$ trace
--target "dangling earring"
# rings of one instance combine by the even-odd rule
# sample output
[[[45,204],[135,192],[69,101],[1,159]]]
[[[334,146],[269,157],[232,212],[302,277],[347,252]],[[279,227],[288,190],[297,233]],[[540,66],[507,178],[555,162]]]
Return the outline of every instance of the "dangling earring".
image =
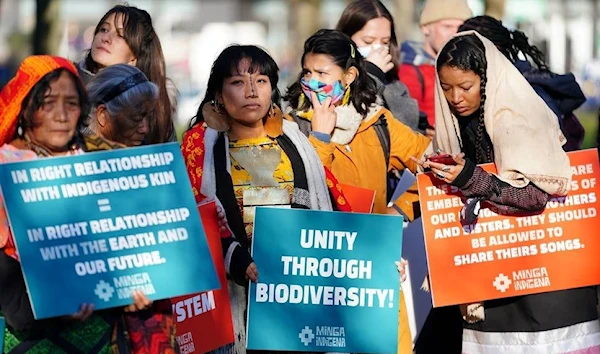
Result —
[[[24,136],[24,132],[21,124],[19,123],[17,127],[17,135],[21,138],[25,137]]]
[[[344,96],[342,100],[342,105],[347,105],[350,101],[350,95],[351,91],[349,83],[346,88]]]
[[[202,106],[202,114],[207,126],[220,132],[224,132],[228,131],[231,127],[231,119],[227,113],[218,104],[215,99],[211,101],[206,103]]]
[[[271,106],[269,114],[269,118],[276,118],[274,119],[279,120],[283,119],[283,113],[279,107],[275,104],[272,102],[271,101]]]
[[[302,107],[304,105],[306,98],[305,94],[302,92],[299,97],[298,102],[298,107]]]
[[[281,126],[283,118],[283,114],[280,108],[275,104],[271,101],[271,106],[269,111],[265,119],[263,120],[264,124],[264,128],[267,134],[272,137],[278,137],[281,133]]]

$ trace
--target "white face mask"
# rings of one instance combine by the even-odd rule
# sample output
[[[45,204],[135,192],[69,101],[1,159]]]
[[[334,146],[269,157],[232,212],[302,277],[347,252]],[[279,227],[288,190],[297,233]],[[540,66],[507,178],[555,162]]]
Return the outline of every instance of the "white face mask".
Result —
[[[357,47],[358,50],[361,55],[365,58],[373,51],[378,49],[384,46],[385,45],[377,44],[373,44],[369,46],[359,47]],[[389,51],[389,45],[387,46]]]

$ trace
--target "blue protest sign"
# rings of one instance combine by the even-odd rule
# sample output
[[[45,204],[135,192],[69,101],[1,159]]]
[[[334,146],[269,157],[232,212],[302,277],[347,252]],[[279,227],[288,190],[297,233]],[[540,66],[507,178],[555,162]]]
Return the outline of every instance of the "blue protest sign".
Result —
[[[5,325],[5,320],[4,318],[0,316],[0,352],[3,352],[4,344]]]
[[[132,304],[132,290],[142,290],[150,299],[154,300],[219,288],[218,281],[178,143],[142,147],[90,153],[67,157],[48,158],[0,165],[0,183],[35,318],[39,319],[75,313],[83,303],[94,303],[95,310]]]
[[[253,242],[253,256],[259,272],[259,282],[250,286],[249,295],[247,349],[298,351],[359,352],[396,352],[398,328],[398,300],[399,276],[395,263],[400,259],[402,239],[403,218],[396,216],[270,208],[256,208]]]
[[[407,271],[407,281],[401,285],[404,293],[407,307],[407,312],[413,343],[415,343],[432,308],[432,299],[427,277],[428,273],[428,268],[426,251],[424,238],[422,218],[419,218],[408,224],[404,230],[402,252],[402,257],[408,262]]]

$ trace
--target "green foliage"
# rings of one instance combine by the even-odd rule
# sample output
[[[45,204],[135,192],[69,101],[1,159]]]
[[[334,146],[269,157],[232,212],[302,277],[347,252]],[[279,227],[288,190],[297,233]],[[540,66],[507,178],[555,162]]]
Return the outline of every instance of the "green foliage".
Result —
[[[582,147],[583,149],[592,148],[596,147],[596,141],[598,129],[598,111],[578,111],[574,114],[576,114],[585,129],[586,134],[584,140]]]

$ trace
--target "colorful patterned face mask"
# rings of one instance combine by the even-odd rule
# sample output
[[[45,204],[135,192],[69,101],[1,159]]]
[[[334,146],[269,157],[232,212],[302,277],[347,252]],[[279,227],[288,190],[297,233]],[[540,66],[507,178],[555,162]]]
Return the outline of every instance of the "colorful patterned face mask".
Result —
[[[308,100],[312,102],[311,92],[315,92],[316,95],[320,103],[323,103],[328,96],[332,98],[331,104],[335,104],[342,100],[345,94],[345,90],[342,84],[339,80],[331,84],[326,84],[315,79],[305,80],[303,77],[300,82],[302,90]]]

